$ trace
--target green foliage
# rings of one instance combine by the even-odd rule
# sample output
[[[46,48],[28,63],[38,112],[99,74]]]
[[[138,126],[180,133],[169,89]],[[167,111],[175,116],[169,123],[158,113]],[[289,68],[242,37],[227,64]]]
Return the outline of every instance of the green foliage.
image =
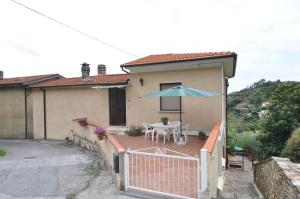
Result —
[[[254,83],[250,86],[240,91],[229,94],[228,99],[228,115],[229,117],[228,121],[228,125],[239,132],[248,131],[256,131],[260,128],[259,123],[260,119],[259,112],[265,109],[262,105],[264,102],[268,102],[270,97],[274,91],[282,82],[278,81],[274,82],[262,79]]]
[[[199,137],[206,137],[207,136],[205,132],[203,131],[199,131],[198,134]]]
[[[292,161],[295,162],[299,162],[300,164],[300,128],[299,128],[293,132],[291,137],[289,138],[287,143],[285,147],[282,152],[282,156],[287,157]]]
[[[292,131],[299,125],[300,121],[300,83],[294,82],[285,82],[280,84],[270,97],[270,104],[267,108],[267,114],[263,118],[261,122],[261,131],[259,139],[263,144],[264,150],[268,156],[275,155],[275,156],[280,155],[280,153],[284,147],[287,140],[290,136]]]
[[[6,150],[5,152],[3,149],[0,149],[0,157],[3,156],[7,155],[6,154]]]
[[[165,125],[167,125],[169,120],[168,117],[162,117],[160,118],[162,123]]]
[[[246,150],[251,154],[255,154],[255,152],[259,146],[259,142],[256,138],[256,134],[255,133],[250,131],[246,131],[241,133],[239,133],[235,131],[230,131],[232,132],[229,132],[228,144],[230,148],[234,148],[234,146],[237,146],[242,148]]]
[[[124,132],[129,136],[139,136],[143,134],[143,127],[140,127],[130,126],[129,130]]]

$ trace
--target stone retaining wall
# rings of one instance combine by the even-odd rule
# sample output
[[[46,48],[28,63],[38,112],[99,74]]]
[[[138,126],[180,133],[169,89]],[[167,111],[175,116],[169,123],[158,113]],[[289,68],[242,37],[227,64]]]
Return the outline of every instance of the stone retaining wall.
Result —
[[[254,169],[254,179],[256,184],[258,188],[264,196],[265,198],[272,199],[281,199],[283,198],[296,199],[300,198],[300,187],[296,185],[298,184],[300,179],[296,176],[300,177],[300,165],[295,164],[291,163],[288,159],[284,158],[272,157],[262,162],[255,164]],[[297,180],[298,179],[298,183]]]

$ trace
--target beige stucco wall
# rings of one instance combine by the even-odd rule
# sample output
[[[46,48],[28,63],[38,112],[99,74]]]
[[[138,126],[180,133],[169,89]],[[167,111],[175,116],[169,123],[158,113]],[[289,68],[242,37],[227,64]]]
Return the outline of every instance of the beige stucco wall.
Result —
[[[54,88],[46,89],[46,105],[47,139],[64,139],[67,137],[71,137],[72,121],[73,119],[83,117],[87,117],[89,122],[97,124],[107,128],[109,122],[108,111],[108,94],[107,89],[93,89],[89,87],[79,88],[65,87],[63,88]],[[42,91],[37,89],[33,91],[34,98],[33,101],[34,106],[33,110],[34,130],[34,139],[40,139],[44,137],[43,95]]]
[[[137,98],[148,93],[159,91],[160,87],[160,83],[168,83],[181,82],[183,86],[188,86],[218,93],[222,92],[221,68],[210,68],[208,69],[201,69],[174,71],[157,72],[133,74],[130,74],[130,80],[129,85],[126,89],[127,126],[133,125],[140,126],[144,122],[154,123],[160,121],[160,117],[167,116],[171,120],[179,120],[179,112],[160,112],[159,97]],[[109,116],[108,89],[92,89],[89,87],[74,88],[70,87],[62,87],[60,88],[46,88],[46,95],[47,131],[47,139],[64,139],[71,136],[70,130],[72,127],[72,119],[83,117],[87,117],[90,122],[106,127],[109,127]],[[182,117],[184,123],[190,123],[190,131],[204,130],[210,132],[213,125],[216,120],[221,119],[221,94],[220,96],[204,98],[200,97],[182,97],[182,104],[183,110]],[[43,95],[42,91],[38,89],[34,89],[32,93],[33,99],[33,124],[34,138],[41,140],[44,136]],[[145,85],[141,86],[139,80],[142,77]]]
[[[33,98],[31,90],[29,89],[27,92],[27,138],[31,139],[32,137],[33,139]]]
[[[44,121],[43,102],[43,95],[42,91],[38,90],[33,90],[31,94],[32,95],[33,107],[33,138],[36,139],[43,139],[44,137]]]
[[[24,138],[25,136],[25,111],[24,90],[22,89],[6,88],[8,89],[1,89],[0,92],[0,138]]]
[[[222,72],[221,68],[209,68],[207,69],[200,69],[176,71],[154,72],[148,73],[130,74],[130,79],[129,86],[127,89],[127,125],[140,125],[144,122],[154,123],[155,122],[160,122],[160,117],[167,116],[171,120],[179,120],[179,113],[160,112],[160,101],[159,97],[138,98],[148,93],[160,91],[160,83],[170,83],[181,82],[183,86],[192,87],[214,92],[221,93],[222,89]],[[209,132],[213,126],[214,122],[219,119],[221,119],[221,96],[220,96],[206,98],[198,97],[182,97],[182,103],[183,111],[182,115],[183,123],[186,123],[190,124],[190,130],[204,130]],[[139,79],[143,77],[144,83],[143,87],[140,85]]]

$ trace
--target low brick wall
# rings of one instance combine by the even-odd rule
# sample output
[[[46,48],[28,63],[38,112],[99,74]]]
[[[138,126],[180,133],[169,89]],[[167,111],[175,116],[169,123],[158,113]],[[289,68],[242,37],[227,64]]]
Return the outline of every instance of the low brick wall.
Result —
[[[254,165],[254,178],[256,185],[261,192],[265,198],[272,199],[281,199],[285,198],[292,199],[298,199],[300,195],[298,194],[300,193],[297,186],[293,182],[294,180],[290,178],[295,175],[291,172],[295,171],[291,165],[295,165],[285,158],[279,158],[273,157],[261,162]]]

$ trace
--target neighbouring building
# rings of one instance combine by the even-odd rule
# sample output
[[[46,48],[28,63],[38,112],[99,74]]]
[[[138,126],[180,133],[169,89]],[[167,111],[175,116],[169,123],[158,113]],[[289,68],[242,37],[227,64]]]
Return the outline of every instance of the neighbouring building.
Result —
[[[63,77],[57,74],[41,75],[23,77],[7,78],[4,79],[3,71],[0,71],[0,138],[33,138],[33,131],[32,92],[31,85],[37,83],[51,80]]]

